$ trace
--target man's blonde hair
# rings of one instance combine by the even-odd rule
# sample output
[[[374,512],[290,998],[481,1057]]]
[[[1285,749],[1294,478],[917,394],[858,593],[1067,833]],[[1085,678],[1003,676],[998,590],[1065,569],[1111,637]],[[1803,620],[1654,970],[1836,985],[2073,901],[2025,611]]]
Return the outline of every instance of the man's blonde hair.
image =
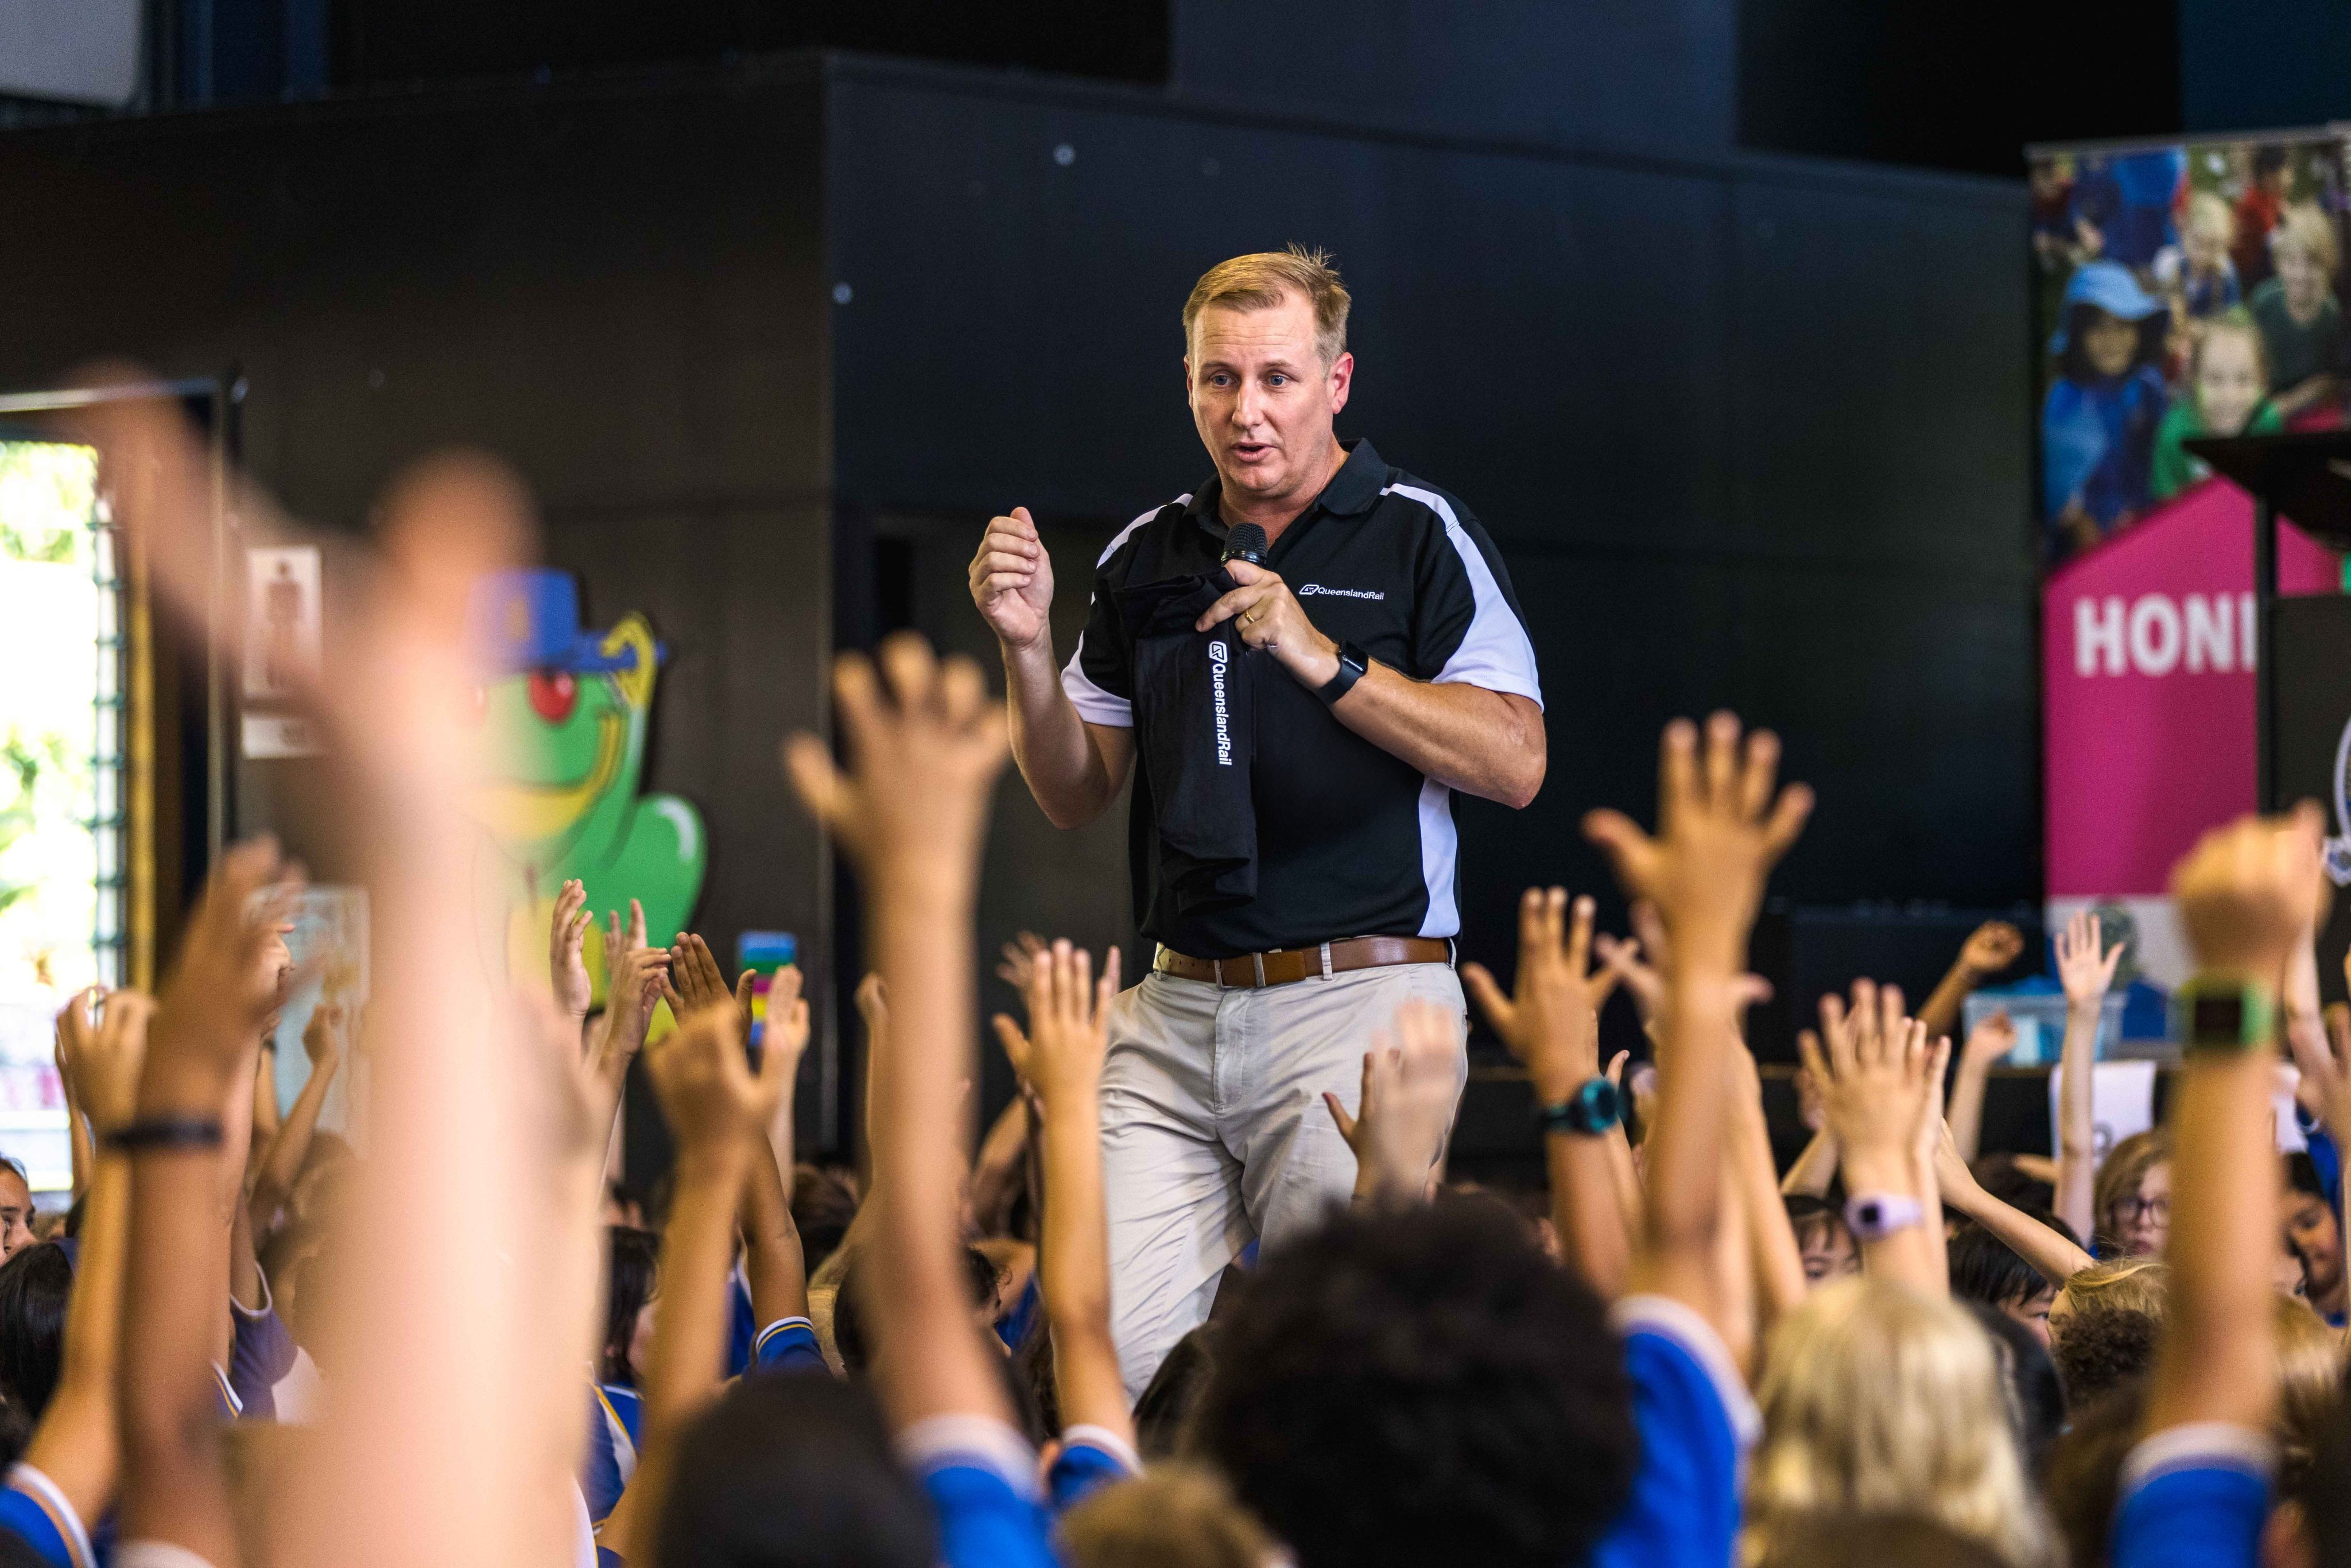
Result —
[[[1315,322],[1317,353],[1326,368],[1346,351],[1346,327],[1352,299],[1328,252],[1293,243],[1283,251],[1248,254],[1221,262],[1202,276],[1186,301],[1181,317],[1187,347],[1199,313],[1212,305],[1245,310],[1270,308],[1294,292],[1311,304]]]

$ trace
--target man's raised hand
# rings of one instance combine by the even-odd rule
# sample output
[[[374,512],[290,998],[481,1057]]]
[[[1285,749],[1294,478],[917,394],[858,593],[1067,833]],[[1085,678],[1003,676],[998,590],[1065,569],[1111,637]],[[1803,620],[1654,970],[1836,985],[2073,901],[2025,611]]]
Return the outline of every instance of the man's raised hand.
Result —
[[[1357,1113],[1350,1115],[1335,1093],[1325,1092],[1324,1103],[1360,1163],[1355,1196],[1413,1202],[1425,1197],[1459,1098],[1458,1040],[1454,1015],[1434,1004],[1410,1000],[1397,1009],[1395,1045],[1379,1037],[1364,1058]]]
[[[1525,890],[1520,908],[1518,959],[1513,995],[1506,997],[1489,970],[1475,963],[1463,966],[1462,977],[1488,1019],[1516,1060],[1528,1070],[1541,1104],[1562,1103],[1585,1081],[1598,1074],[1598,1010],[1618,980],[1615,970],[1591,967],[1593,904],[1589,896],[1575,898],[1571,913],[1563,888]]]
[[[788,740],[785,761],[802,800],[870,876],[891,872],[927,877],[944,874],[959,893],[970,893],[993,785],[1008,754],[1007,722],[1002,706],[991,700],[978,665],[961,654],[939,662],[921,636],[901,632],[883,642],[874,661],[855,653],[842,654],[834,666],[835,706],[852,762],[843,770],[820,738],[802,732]]]
[[[1602,809],[1585,816],[1584,831],[1609,856],[1628,894],[1654,901],[1671,937],[1675,966],[1709,974],[1736,975],[1743,968],[1744,950],[1769,871],[1798,836],[1813,806],[1813,792],[1801,783],[1775,789],[1780,744],[1771,731],[1757,730],[1743,738],[1737,716],[1721,711],[1708,719],[1702,745],[1697,727],[1682,719],[1667,726],[1662,741],[1657,832],[1652,837],[1621,813]]]
[[[1050,612],[1053,591],[1052,566],[1027,507],[1015,507],[1009,515],[992,517],[967,572],[973,600],[987,625],[1006,646],[1022,650],[1050,641]]]
[[[1090,954],[1063,939],[1031,956],[1024,998],[1029,1020],[1026,1032],[1008,1015],[997,1014],[991,1022],[1023,1086],[1040,1099],[1050,1119],[1053,1106],[1077,1097],[1094,1097],[1106,1051],[1110,1010],[1119,990],[1120,954],[1114,946],[1106,953],[1099,980],[1093,977]]]

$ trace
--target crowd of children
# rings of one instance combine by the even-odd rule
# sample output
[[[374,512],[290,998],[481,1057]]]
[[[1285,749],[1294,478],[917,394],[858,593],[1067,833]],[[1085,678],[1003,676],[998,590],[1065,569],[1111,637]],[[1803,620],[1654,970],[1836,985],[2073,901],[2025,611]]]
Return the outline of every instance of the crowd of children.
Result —
[[[1979,1153],[1983,1079],[2012,1039],[1999,1019],[1950,1044],[1965,987],[2020,956],[2016,931],[1987,926],[1915,1013],[1898,989],[1858,979],[1801,1040],[1817,1135],[1792,1168],[1776,1169],[1744,1020],[1749,937],[1773,864],[1800,839],[1813,799],[1778,778],[1778,742],[1726,714],[1665,730],[1654,826],[1604,810],[1584,821],[1635,908],[1635,938],[1595,937],[1593,899],[1529,888],[1509,980],[1469,965],[1468,989],[1532,1085],[1548,1189],[1541,1218],[1445,1176],[1458,1089],[1455,1019],[1412,1003],[1324,1102],[1358,1163],[1353,1205],[1243,1267],[1131,1402],[1113,1335],[1098,1106],[1119,957],[1031,940],[1004,956],[1022,1009],[993,1022],[1023,1095],[983,1138],[968,1124],[980,1040],[974,924],[981,846],[1008,736],[978,667],[902,635],[834,670],[843,759],[805,734],[786,743],[790,780],[860,877],[870,978],[859,994],[867,1057],[862,1177],[796,1162],[790,1095],[809,1026],[795,972],[779,972],[752,1051],[750,977],[727,979],[699,936],[658,948],[613,914],[607,1006],[589,1007],[582,890],[566,887],[549,936],[552,987],[495,980],[473,952],[465,793],[483,742],[465,714],[466,585],[526,549],[523,500],[503,471],[471,458],[429,465],[394,493],[346,656],[368,677],[305,694],[341,750],[329,806],[360,845],[378,920],[375,999],[364,1019],[313,1020],[313,1092],[278,1121],[255,1088],[265,1038],[291,978],[281,922],[303,873],[266,841],[233,847],[215,866],[160,993],[78,997],[58,1019],[58,1051],[86,1143],[65,1238],[10,1238],[0,1274],[0,1563],[188,1568],[337,1563],[1259,1568],[1426,1564],[1997,1564],[2011,1568],[2337,1563],[2351,1552],[2339,1159],[2351,1123],[2351,1019],[2321,1014],[2312,940],[2325,904],[2314,818],[2246,819],[2205,837],[2172,889],[2202,988],[2167,1129],[2096,1156],[2085,1079],[2117,949],[2085,917],[2055,946],[2068,1011],[2054,1161]],[[204,460],[169,412],[126,402],[96,413],[124,521],[172,603],[202,603]],[[605,1182],[621,1082],[642,1063],[677,1145],[653,1230],[636,1228]],[[1621,985],[1642,1009],[1655,1084],[1620,1097],[1624,1061],[1601,1062],[1597,1009]],[[318,1107],[347,1050],[369,1060],[367,1124],[350,1143],[316,1131]],[[2271,1118],[2281,1047],[2297,1066],[2313,1153],[2285,1171]]]
[[[2340,424],[2347,341],[2340,298],[2342,182],[2325,153],[2234,144],[2224,149],[2167,149],[2082,155],[2044,153],[2032,163],[2034,253],[2043,280],[2056,292],[2041,418],[2042,508],[2049,555],[2060,559],[2110,535],[2210,472],[2183,444],[2192,439]]]

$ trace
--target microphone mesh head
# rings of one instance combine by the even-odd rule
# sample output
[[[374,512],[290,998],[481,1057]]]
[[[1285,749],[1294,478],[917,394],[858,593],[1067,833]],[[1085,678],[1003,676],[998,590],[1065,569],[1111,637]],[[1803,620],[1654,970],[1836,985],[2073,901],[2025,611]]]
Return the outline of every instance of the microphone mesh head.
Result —
[[[1268,549],[1267,534],[1260,526],[1251,523],[1241,523],[1229,529],[1227,557],[1244,555],[1262,556]]]

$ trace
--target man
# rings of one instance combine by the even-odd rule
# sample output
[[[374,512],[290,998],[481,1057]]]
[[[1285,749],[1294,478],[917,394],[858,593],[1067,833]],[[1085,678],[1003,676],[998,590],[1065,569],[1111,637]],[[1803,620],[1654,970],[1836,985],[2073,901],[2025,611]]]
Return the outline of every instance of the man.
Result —
[[[1202,277],[1184,308],[1187,401],[1215,473],[1196,490],[1132,522],[1098,559],[1088,624],[1064,670],[1050,642],[1053,568],[1026,507],[992,519],[969,570],[973,598],[1002,645],[1015,756],[1036,800],[1056,825],[1076,828],[1101,815],[1134,773],[1130,860],[1140,931],[1157,945],[1152,974],[1119,999],[1102,1083],[1104,1176],[1112,1239],[1113,1327],[1130,1396],[1141,1390],[1168,1347],[1205,1318],[1222,1270],[1255,1239],[1276,1245],[1349,1193],[1355,1163],[1317,1096],[1331,1090],[1353,1105],[1364,1048],[1409,998],[1465,1011],[1448,941],[1456,933],[1454,790],[1524,807],[1541,785],[1547,756],[1535,657],[1498,553],[1464,507],[1333,430],[1353,382],[1344,334],[1350,298],[1326,256],[1295,248],[1227,260]],[[1200,899],[1161,830],[1171,807],[1196,813],[1196,800],[1160,799],[1152,779],[1167,747],[1192,741],[1151,726],[1163,693],[1135,682],[1135,644],[1120,595],[1148,585],[1214,576],[1233,529],[1246,523],[1270,540],[1263,564],[1229,563],[1230,586],[1191,622],[1215,673],[1219,732],[1228,665],[1247,686],[1246,895]]]

